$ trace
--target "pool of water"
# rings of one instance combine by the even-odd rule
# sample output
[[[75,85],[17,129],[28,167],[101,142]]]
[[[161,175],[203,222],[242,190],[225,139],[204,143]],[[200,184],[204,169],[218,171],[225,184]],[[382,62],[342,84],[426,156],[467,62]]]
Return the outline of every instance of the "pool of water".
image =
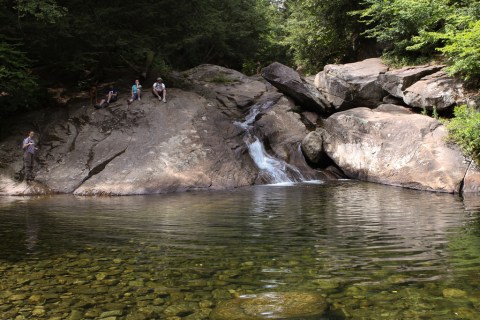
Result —
[[[62,196],[24,198],[0,197],[0,319],[212,319],[426,319],[480,319],[480,206],[454,195],[424,192],[351,181],[338,181],[332,183],[285,186],[261,186],[225,191],[105,198]],[[314,294],[323,297],[327,307],[323,314],[302,316],[301,312],[287,315],[277,311],[258,313],[237,309],[216,316],[219,306],[241,298],[274,293],[290,295]]]

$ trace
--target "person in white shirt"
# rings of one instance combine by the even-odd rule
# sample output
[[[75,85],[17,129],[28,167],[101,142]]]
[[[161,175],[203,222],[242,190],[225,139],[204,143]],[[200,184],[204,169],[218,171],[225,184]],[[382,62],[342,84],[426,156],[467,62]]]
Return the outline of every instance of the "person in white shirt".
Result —
[[[165,86],[161,77],[158,77],[156,82],[153,84],[152,91],[155,96],[158,97],[159,100],[165,102],[166,104],[166,90]]]

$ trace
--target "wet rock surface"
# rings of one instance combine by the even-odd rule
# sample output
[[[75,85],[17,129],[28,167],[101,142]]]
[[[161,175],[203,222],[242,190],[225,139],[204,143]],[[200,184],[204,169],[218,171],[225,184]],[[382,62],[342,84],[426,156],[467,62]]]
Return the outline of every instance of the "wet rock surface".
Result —
[[[314,316],[320,316],[325,310],[327,306],[325,298],[318,294],[301,292],[273,292],[247,296],[223,302],[212,312],[211,316],[212,320],[258,320],[267,318],[270,319],[285,319]]]

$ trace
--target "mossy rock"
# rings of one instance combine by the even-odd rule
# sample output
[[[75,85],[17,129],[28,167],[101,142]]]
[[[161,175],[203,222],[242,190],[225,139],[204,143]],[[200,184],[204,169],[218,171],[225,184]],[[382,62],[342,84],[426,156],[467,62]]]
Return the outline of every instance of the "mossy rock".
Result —
[[[315,316],[323,314],[327,306],[325,298],[319,294],[304,292],[273,292],[254,295],[250,295],[222,302],[217,307],[211,314],[211,319],[216,320],[239,320],[276,319],[285,319],[302,317]]]

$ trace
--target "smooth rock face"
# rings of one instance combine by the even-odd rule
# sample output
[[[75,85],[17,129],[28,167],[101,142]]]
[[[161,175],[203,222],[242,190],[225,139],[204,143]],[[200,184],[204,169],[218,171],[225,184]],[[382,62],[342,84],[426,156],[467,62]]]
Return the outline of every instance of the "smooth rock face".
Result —
[[[273,292],[256,295],[247,296],[223,302],[210,314],[211,319],[216,320],[245,320],[278,319],[297,319],[302,317],[315,316],[320,316],[325,311],[327,304],[324,298],[319,294],[299,292]]]
[[[328,114],[332,111],[329,103],[328,102],[313,85],[304,80],[296,71],[282,64],[276,62],[262,69],[261,73],[264,78],[280,91],[291,98],[297,103],[303,107],[317,112],[321,114]]]
[[[380,73],[385,73],[388,69],[379,58],[373,58],[364,60],[359,62],[341,65],[334,65],[332,64],[325,66],[324,70],[316,75],[315,81],[315,85],[320,91],[334,107],[336,111],[344,110],[359,106],[368,107],[375,107],[381,104],[382,99],[386,94],[377,80]]]
[[[403,100],[406,104],[413,107],[431,110],[435,108],[439,111],[451,108],[455,105],[465,103],[465,98],[463,94],[463,85],[450,77],[443,71],[440,71],[425,77],[409,87],[404,92]]]
[[[0,160],[5,158],[5,166],[0,167],[0,194],[14,195],[57,193],[72,193],[80,195],[118,195],[160,193],[198,189],[219,189],[250,185],[258,182],[259,170],[251,159],[244,138],[245,130],[233,123],[243,121],[251,105],[267,103],[272,107],[258,117],[255,130],[267,143],[271,153],[289,163],[303,164],[306,171],[311,170],[313,176],[318,177],[318,172],[308,167],[299,149],[299,144],[308,132],[299,115],[293,112],[294,103],[260,78],[250,78],[236,71],[209,65],[203,65],[185,72],[181,77],[190,84],[191,91],[168,88],[168,103],[159,102],[149,92],[145,92],[141,101],[135,101],[128,108],[123,96],[107,108],[98,110],[78,102],[49,115],[41,124],[43,128],[35,171],[35,183],[27,184],[16,181],[14,176],[22,169],[22,152],[19,146],[23,137],[19,133],[0,145]]]
[[[458,148],[445,142],[446,130],[444,126],[435,119],[422,115],[399,112],[390,113],[364,108],[358,108],[334,114],[325,121],[325,130],[329,133],[324,136],[323,148],[329,156],[344,172],[348,177],[361,180],[416,189],[454,193],[458,193],[469,165]]]
[[[138,108],[139,113],[135,115],[132,126],[112,133],[107,137],[91,146],[88,179],[75,189],[74,194],[138,194],[168,192],[202,188],[216,188],[233,187],[252,184],[256,175],[256,169],[243,148],[242,142],[239,137],[239,131],[228,118],[219,112],[212,103],[195,94],[172,90],[168,91],[170,96],[168,104],[131,105],[132,109]],[[101,171],[93,175],[91,173],[96,167]],[[108,148],[111,144],[115,148]]]
[[[417,66],[413,67],[405,67],[400,69],[388,71],[384,73],[380,74],[378,79],[379,83],[383,89],[393,96],[399,98],[403,98],[404,94],[404,90],[406,89],[422,78],[426,76],[434,73],[441,70],[444,66]]]

